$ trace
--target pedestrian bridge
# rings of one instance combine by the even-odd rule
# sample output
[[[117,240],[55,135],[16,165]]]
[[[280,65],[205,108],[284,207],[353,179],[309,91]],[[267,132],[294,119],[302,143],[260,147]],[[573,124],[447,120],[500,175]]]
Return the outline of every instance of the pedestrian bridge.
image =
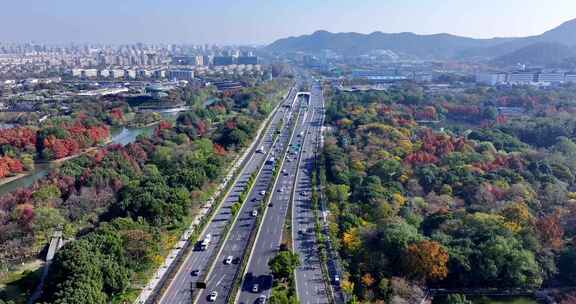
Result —
[[[50,242],[50,243],[46,257],[46,261],[49,262],[53,259],[56,253],[63,245],[64,244],[62,236],[63,236],[62,231],[63,230],[56,230],[52,235]]]

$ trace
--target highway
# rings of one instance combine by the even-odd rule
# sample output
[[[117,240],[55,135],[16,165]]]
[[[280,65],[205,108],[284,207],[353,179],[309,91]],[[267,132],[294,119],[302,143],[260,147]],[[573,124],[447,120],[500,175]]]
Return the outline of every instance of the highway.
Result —
[[[264,218],[245,273],[243,277],[241,288],[237,296],[236,303],[256,303],[259,297],[263,295],[269,298],[272,285],[272,279],[271,272],[268,266],[268,261],[276,255],[281,244],[284,225],[293,190],[300,152],[307,149],[312,150],[308,138],[317,136],[309,133],[320,120],[322,114],[314,108],[318,105],[311,105],[296,127],[290,142],[290,147],[273,190],[271,199],[272,207],[268,208]]]
[[[244,190],[251,175],[258,170],[265,161],[272,146],[277,125],[282,119],[286,120],[292,114],[292,110],[281,107],[274,115],[260,142],[252,152],[230,190],[226,195],[218,210],[216,210],[213,217],[206,226],[199,240],[210,234],[213,239],[205,251],[195,249],[190,252],[160,298],[159,303],[167,304],[182,303],[193,303],[193,292],[202,291],[194,288],[199,280],[203,280],[209,270],[211,257],[220,249],[216,246],[224,235],[224,230],[228,222],[233,219],[231,211],[232,205],[238,201],[239,196]],[[270,169],[264,166],[258,180],[249,196],[249,200],[243,205],[237,220],[231,232],[229,238],[240,242],[243,235],[238,233],[238,229],[244,230],[253,225],[253,218],[247,214],[260,203],[253,201],[259,191],[266,188],[264,184],[266,180],[272,178]],[[283,104],[291,104],[295,97],[296,90],[292,89]],[[285,123],[280,138],[286,137],[287,129]],[[218,278],[218,283],[229,279],[225,275]],[[261,147],[267,153],[259,153],[254,150]],[[215,261],[216,267],[221,264],[221,261]],[[238,249],[235,243],[232,249]],[[217,300],[221,300],[225,297],[221,297]],[[192,275],[195,271],[199,272]]]
[[[310,133],[306,138],[305,147],[307,147],[302,153],[297,175],[294,191],[295,195],[293,203],[292,218],[292,235],[294,251],[299,255],[301,265],[295,270],[296,287],[299,303],[305,304],[320,303],[330,303],[330,300],[322,272],[320,258],[318,253],[317,242],[315,231],[315,218],[311,202],[311,192],[312,188],[311,178],[317,146],[320,136],[324,112],[321,110],[319,114],[311,128]],[[311,104],[322,109],[324,105],[323,95],[319,85],[313,84],[311,91]]]
[[[270,155],[256,178],[252,191],[248,194],[246,202],[241,206],[237,220],[233,225],[220,253],[219,253],[212,271],[210,272],[205,289],[198,290],[199,294],[196,299],[196,303],[226,303],[227,297],[230,293],[234,283],[234,280],[240,268],[244,254],[248,246],[251,232],[255,229],[256,223],[256,217],[251,213],[255,210],[262,212],[260,209],[261,202],[273,179],[273,172],[277,158],[282,157],[281,152],[288,143],[290,138],[290,129],[287,118],[283,128],[276,141],[266,146],[266,150]],[[218,295],[215,300],[209,300],[209,294],[215,291]],[[292,106],[293,111],[299,111],[299,102]],[[292,119],[298,116],[300,121],[303,115],[292,115]],[[231,263],[226,262],[228,257],[231,257]],[[275,162],[268,161],[273,157],[275,158]],[[290,115],[287,111],[286,115]]]

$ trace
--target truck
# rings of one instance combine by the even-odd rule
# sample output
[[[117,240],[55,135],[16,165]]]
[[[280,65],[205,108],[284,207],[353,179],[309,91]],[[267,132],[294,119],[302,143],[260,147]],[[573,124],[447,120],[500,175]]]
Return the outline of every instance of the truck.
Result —
[[[206,250],[209,245],[211,241],[211,235],[209,234],[208,233],[202,241],[201,240],[200,246],[200,250],[204,251],[205,250]]]

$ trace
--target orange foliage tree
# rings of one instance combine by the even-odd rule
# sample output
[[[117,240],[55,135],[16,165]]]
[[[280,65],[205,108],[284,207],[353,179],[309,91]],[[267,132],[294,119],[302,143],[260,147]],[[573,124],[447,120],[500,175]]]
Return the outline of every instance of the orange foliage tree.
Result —
[[[425,240],[409,245],[406,249],[404,259],[404,263],[407,270],[415,279],[422,279],[430,281],[435,281],[444,279],[448,274],[447,262],[449,257],[448,253],[438,242]]]

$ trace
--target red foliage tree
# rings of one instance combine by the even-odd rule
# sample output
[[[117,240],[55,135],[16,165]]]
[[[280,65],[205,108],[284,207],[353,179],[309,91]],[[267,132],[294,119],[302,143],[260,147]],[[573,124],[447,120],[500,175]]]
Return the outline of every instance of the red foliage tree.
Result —
[[[215,154],[222,156],[226,155],[226,151],[225,148],[218,144],[213,144],[213,149]]]
[[[536,224],[541,239],[544,245],[552,249],[558,250],[562,248],[563,244],[564,228],[563,230],[558,213],[539,218]]]

